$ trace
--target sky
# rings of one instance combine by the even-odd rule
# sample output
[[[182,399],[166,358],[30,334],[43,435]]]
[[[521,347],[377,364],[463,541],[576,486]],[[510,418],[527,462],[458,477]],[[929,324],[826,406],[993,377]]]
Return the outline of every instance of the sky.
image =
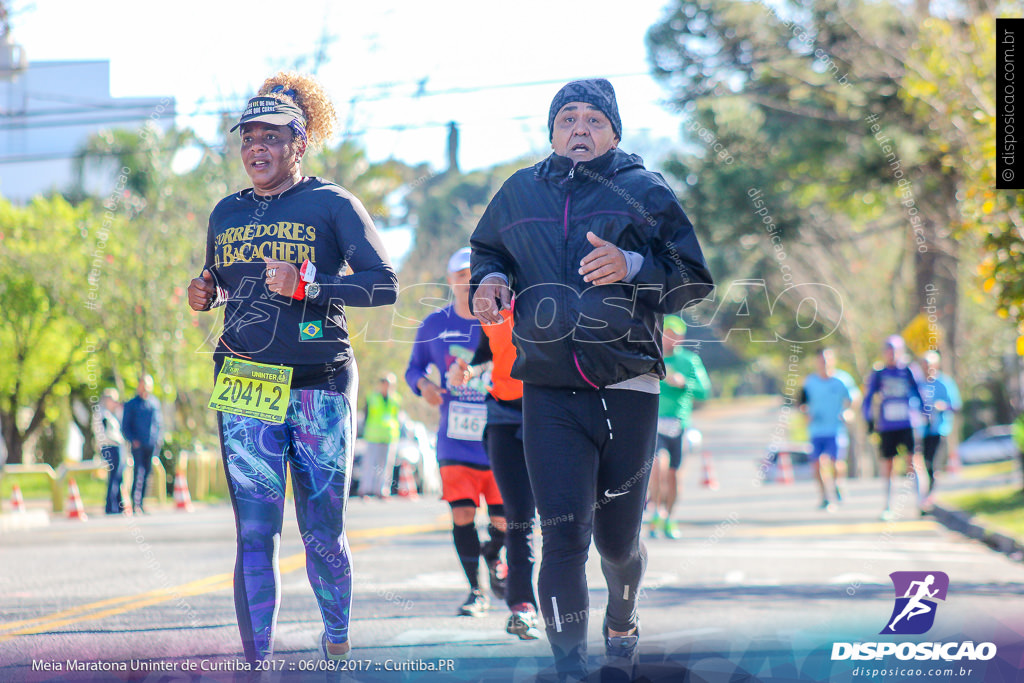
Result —
[[[441,169],[446,165],[447,122],[460,123],[460,167],[465,171],[549,151],[546,125],[549,101],[563,82],[581,77],[608,76],[616,87],[623,126],[623,149],[642,153],[664,151],[667,140],[678,143],[681,120],[659,103],[667,94],[650,76],[644,39],[647,29],[662,16],[667,0],[602,1],[570,4],[525,0],[514,4],[458,0],[346,2],[312,0],[302,3],[186,1],[154,4],[125,0],[100,0],[93,2],[12,0],[12,38],[24,48],[30,61],[109,59],[111,66],[111,90],[114,97],[172,96],[176,99],[179,125],[193,128],[204,138],[215,140],[217,113],[225,109],[238,113],[266,76],[301,63],[308,72],[319,45],[326,45],[325,58],[316,73],[335,101],[341,131],[359,137],[373,161],[392,157]]]

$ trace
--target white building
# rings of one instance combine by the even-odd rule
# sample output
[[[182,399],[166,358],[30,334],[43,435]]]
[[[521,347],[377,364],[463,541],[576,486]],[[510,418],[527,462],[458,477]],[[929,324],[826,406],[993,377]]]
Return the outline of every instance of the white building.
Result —
[[[174,123],[175,103],[173,97],[141,98],[113,98],[110,94],[109,61],[49,61],[24,63],[19,67],[16,54],[13,69],[0,69],[0,196],[20,204],[39,194],[69,189],[75,181],[75,157],[91,135],[105,129],[137,128],[150,120],[165,131]],[[94,170],[85,177],[85,190],[101,195],[109,191],[113,178]]]

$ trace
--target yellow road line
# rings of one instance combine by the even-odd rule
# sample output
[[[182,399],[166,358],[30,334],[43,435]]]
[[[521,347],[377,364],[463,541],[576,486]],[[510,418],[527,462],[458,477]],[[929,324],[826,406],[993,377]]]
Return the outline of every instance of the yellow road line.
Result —
[[[776,537],[783,536],[803,536],[826,535],[892,533],[901,533],[934,530],[939,528],[936,522],[928,520],[916,520],[899,522],[842,523],[810,525],[797,525],[759,528],[746,526],[747,530],[753,531],[756,536]]]
[[[175,588],[161,588],[135,595],[107,599],[58,612],[47,616],[0,624],[0,631],[4,631],[24,625],[37,623],[42,620],[57,619],[108,606],[132,601],[138,599],[144,599],[164,595],[173,590],[189,590],[193,587],[208,583],[220,581],[225,577],[230,578],[231,574],[220,574],[184,584]]]
[[[108,599],[72,608],[41,617],[25,620],[0,624],[0,631],[9,631],[0,635],[0,643],[21,635],[37,634],[79,622],[101,619],[188,596],[193,596],[230,588],[233,581],[233,573],[222,573],[169,588],[162,588],[134,595]],[[446,530],[449,524],[433,524],[409,525],[372,529],[356,530],[348,533],[349,540],[382,538]],[[304,567],[306,558],[303,552],[279,559],[279,570],[282,575]],[[369,542],[350,547],[353,552],[370,547]],[[91,611],[105,607],[110,607],[98,612]]]

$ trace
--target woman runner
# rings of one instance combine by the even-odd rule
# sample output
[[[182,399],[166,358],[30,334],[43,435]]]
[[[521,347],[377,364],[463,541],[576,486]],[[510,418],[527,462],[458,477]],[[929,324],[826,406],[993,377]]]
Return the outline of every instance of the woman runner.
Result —
[[[397,299],[397,279],[370,217],[358,199],[343,188],[320,178],[303,176],[299,165],[306,150],[329,139],[334,126],[335,111],[322,87],[312,78],[292,73],[280,73],[266,80],[239,120],[241,160],[253,186],[222,199],[210,215],[204,269],[189,285],[189,305],[198,312],[224,305],[224,328],[214,353],[217,382],[211,402],[217,403],[221,445],[237,530],[234,590],[237,618],[246,660],[253,664],[272,656],[280,590],[278,563],[287,467],[291,470],[297,520],[306,551],[308,577],[320,608],[325,630],[320,639],[322,656],[332,659],[348,656],[352,576],[344,522],[352,460],[357,369],[347,333],[344,306],[387,306]]]

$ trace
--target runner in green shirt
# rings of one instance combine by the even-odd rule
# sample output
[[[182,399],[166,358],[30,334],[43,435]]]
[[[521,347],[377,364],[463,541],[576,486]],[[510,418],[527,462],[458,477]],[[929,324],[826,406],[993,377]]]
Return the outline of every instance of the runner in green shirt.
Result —
[[[701,435],[697,430],[689,428],[694,400],[704,400],[710,396],[711,385],[705,367],[697,354],[682,347],[686,330],[686,323],[678,316],[666,316],[664,320],[663,343],[667,375],[660,385],[658,435],[648,499],[654,510],[649,525],[652,539],[660,529],[668,539],[677,539],[680,534],[670,517],[679,494],[679,473],[682,463],[684,438],[690,450],[700,449]]]

